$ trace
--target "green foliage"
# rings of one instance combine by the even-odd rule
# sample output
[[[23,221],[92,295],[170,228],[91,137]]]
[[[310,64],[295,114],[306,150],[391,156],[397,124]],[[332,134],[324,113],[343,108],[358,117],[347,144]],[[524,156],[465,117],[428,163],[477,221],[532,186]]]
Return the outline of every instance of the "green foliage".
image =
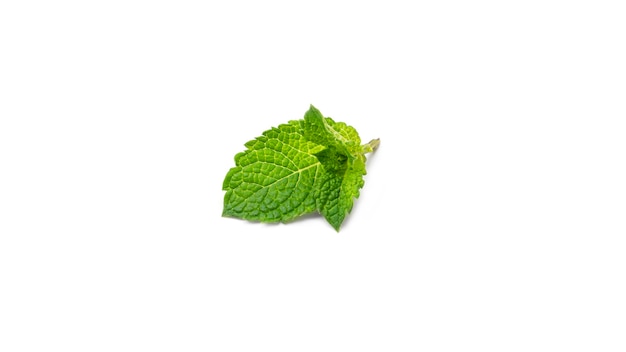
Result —
[[[372,152],[379,144],[378,138],[362,146],[357,131],[352,127],[323,116],[312,104],[302,120],[295,120],[266,131],[259,137],[245,144],[247,150],[235,156],[235,166],[228,171],[222,186],[225,192],[223,216],[235,217],[250,220],[266,222],[286,222],[304,214],[319,211],[338,232],[347,214],[351,211],[353,203],[364,183],[363,177],[366,173],[365,166],[365,153]]]

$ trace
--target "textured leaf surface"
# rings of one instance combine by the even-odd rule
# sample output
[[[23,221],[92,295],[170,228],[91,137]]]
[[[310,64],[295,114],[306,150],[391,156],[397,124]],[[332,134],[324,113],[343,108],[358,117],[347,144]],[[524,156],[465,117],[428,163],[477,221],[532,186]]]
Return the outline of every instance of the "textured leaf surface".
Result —
[[[248,150],[235,156],[235,162],[237,166],[229,171],[224,182],[223,188],[228,191],[225,196],[224,209],[224,215],[239,217],[245,219],[272,222],[289,220],[299,215],[315,210],[314,184],[321,164],[313,154],[325,149],[321,146],[304,139],[301,122],[296,121],[264,132],[262,136],[245,144]]]
[[[359,197],[359,193],[364,184],[363,175],[365,175],[365,164],[358,158],[349,166],[343,174],[327,175],[322,184],[317,206],[320,212],[333,227],[338,231],[347,214],[352,210],[354,199]]]
[[[222,187],[226,191],[223,215],[245,219],[267,222],[284,222],[304,214],[316,211],[320,212],[337,231],[352,208],[354,199],[359,197],[359,190],[364,186],[365,160],[364,152],[372,151],[372,147],[361,146],[358,134],[354,128],[343,123],[337,123],[330,118],[326,118],[312,105],[303,120],[292,121],[266,131],[259,137],[245,144],[247,150],[235,156],[235,167],[228,172]]]

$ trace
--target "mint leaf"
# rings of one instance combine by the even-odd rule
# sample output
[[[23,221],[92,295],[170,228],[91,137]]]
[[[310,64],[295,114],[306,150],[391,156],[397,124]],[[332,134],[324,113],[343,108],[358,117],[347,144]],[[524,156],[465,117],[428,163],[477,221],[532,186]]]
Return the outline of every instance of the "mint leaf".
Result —
[[[338,231],[346,216],[352,209],[354,199],[359,197],[359,191],[364,185],[365,166],[364,159],[359,158],[351,162],[347,162],[343,169],[338,170],[338,172],[329,172],[321,185],[321,190],[317,205],[319,211],[334,228]]]
[[[338,231],[347,214],[351,211],[354,199],[358,197],[364,182],[366,154],[376,149],[379,143],[377,139],[362,146],[357,131],[352,127],[324,116],[312,105],[302,120],[295,120],[266,131],[259,137],[245,144],[247,150],[235,156],[235,167],[231,168],[224,179],[223,186],[225,191],[223,216],[233,217],[264,222],[286,222],[301,215],[317,211]]]

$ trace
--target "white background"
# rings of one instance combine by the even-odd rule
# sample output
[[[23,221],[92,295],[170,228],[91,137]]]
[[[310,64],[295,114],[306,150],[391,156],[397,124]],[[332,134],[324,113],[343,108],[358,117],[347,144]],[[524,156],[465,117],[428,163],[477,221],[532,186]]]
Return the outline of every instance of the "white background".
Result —
[[[626,14],[619,1],[537,1],[329,2],[83,1],[2,1],[0,17],[0,351],[626,351],[626,140]],[[368,160],[366,186],[339,234],[318,215],[286,225],[268,225],[222,218],[222,180],[244,143],[270,127],[302,116],[311,102],[326,115],[355,126],[365,142],[380,136],[381,148]]]

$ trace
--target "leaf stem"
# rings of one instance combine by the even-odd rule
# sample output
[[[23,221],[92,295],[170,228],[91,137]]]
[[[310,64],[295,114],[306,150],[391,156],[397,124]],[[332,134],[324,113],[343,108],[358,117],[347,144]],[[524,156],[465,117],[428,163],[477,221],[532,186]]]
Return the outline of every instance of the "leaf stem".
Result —
[[[369,153],[374,151],[379,147],[380,143],[380,139],[378,138],[372,140],[366,144],[363,145],[362,148],[364,154]]]

